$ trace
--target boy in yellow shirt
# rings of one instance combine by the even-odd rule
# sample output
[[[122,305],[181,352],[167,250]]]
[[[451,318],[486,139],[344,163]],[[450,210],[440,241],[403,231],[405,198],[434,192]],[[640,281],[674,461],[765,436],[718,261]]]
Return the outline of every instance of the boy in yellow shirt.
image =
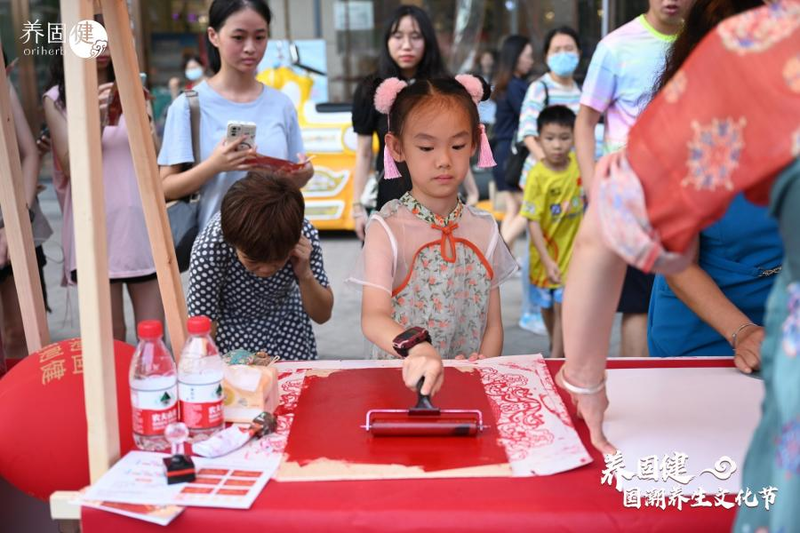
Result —
[[[546,156],[532,168],[527,177],[521,214],[529,220],[530,244],[530,299],[540,306],[551,344],[551,357],[564,357],[561,317],[561,305],[563,297],[563,287],[575,240],[584,212],[585,198],[576,157],[572,151],[575,114],[564,105],[546,107],[537,118],[538,140]]]

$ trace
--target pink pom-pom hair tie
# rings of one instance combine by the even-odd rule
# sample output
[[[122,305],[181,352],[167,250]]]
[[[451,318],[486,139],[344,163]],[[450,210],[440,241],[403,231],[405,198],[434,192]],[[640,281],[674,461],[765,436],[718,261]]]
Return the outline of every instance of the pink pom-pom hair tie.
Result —
[[[460,74],[454,77],[468,92],[476,106],[483,100],[484,94],[483,83],[475,76],[467,74]],[[496,166],[486,132],[484,125],[480,124],[480,140],[478,166],[480,168],[490,168]]]
[[[399,92],[408,86],[408,83],[395,77],[384,80],[375,91],[374,102],[376,110],[383,114],[387,115],[387,125],[388,123],[388,116]],[[401,177],[399,170],[389,151],[388,146],[385,146],[383,155],[384,163],[384,179],[395,179]]]

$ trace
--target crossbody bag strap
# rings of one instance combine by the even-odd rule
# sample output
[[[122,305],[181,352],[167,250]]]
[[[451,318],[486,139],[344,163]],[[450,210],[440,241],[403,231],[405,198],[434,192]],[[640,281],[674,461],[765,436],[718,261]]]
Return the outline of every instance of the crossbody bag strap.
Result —
[[[542,85],[545,93],[544,108],[548,107],[549,105],[549,90],[547,85],[544,80],[539,81]]]
[[[190,115],[190,122],[192,146],[194,161],[194,165],[198,165],[201,161],[200,138],[200,106],[198,94],[196,90],[191,89],[184,92],[186,96],[189,107]],[[189,196],[189,201],[197,201],[200,197],[199,191]]]

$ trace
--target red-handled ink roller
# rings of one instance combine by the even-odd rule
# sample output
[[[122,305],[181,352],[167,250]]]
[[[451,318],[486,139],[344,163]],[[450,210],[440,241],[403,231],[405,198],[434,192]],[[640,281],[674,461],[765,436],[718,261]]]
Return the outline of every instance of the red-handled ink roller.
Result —
[[[484,429],[482,414],[480,410],[440,409],[433,406],[428,395],[421,395],[421,389],[425,378],[421,378],[417,385],[418,395],[418,402],[416,406],[410,409],[374,409],[367,412],[365,429],[375,436],[475,436]]]

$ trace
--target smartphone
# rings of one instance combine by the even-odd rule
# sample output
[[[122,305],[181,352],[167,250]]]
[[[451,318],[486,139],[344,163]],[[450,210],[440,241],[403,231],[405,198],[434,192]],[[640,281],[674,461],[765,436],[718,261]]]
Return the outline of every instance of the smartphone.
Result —
[[[237,148],[235,149],[238,151],[251,149],[255,146],[256,124],[252,122],[236,121],[228,121],[227,126],[226,142],[229,143],[238,137],[244,135]]]

